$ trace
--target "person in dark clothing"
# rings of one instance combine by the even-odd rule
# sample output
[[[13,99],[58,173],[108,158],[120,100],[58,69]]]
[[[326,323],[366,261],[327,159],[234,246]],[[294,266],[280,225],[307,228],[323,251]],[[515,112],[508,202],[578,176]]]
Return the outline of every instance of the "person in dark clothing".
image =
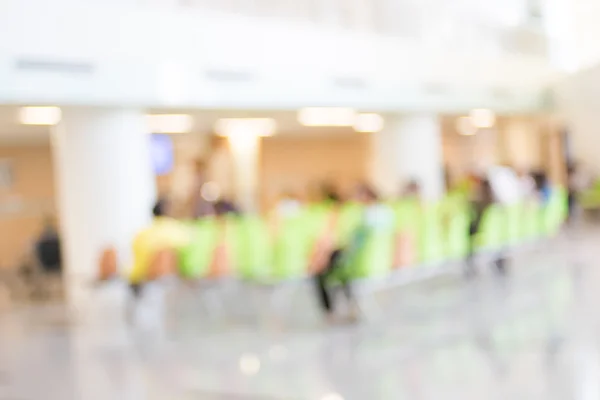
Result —
[[[330,204],[334,206],[334,208],[340,206],[343,201],[342,197],[337,189],[333,183],[326,182],[321,185],[320,192],[320,200]]]
[[[341,266],[342,251],[341,247],[332,251],[324,269],[315,275],[316,287],[321,307],[330,319],[334,311],[334,305],[332,301],[332,294],[327,282],[330,278]],[[350,300],[354,299],[349,282],[342,280],[342,285],[341,286],[345,295]]]
[[[544,171],[538,171],[532,174],[535,184],[535,188],[537,193],[540,205],[545,206],[550,199],[552,191],[551,185],[547,175]]]
[[[35,256],[42,270],[47,273],[60,273],[62,269],[62,259],[60,238],[55,224],[53,220],[47,219],[44,225],[44,228],[41,234],[36,241],[35,246]]]
[[[567,166],[567,183],[568,195],[567,199],[568,215],[568,220],[571,222],[575,213],[576,205],[578,190],[576,176],[577,178],[577,168],[576,164],[572,163]]]
[[[242,215],[241,210],[232,202],[226,199],[222,199],[217,201],[214,205],[214,211],[215,215],[219,216],[230,215],[238,216]]]
[[[46,276],[60,277],[62,270],[62,257],[60,237],[53,218],[46,218],[43,226],[43,230],[33,244],[32,253],[32,257],[33,263],[27,263],[22,266],[20,270],[20,274],[28,286],[32,289],[31,296],[39,299],[46,298],[50,295],[49,282],[41,277]]]

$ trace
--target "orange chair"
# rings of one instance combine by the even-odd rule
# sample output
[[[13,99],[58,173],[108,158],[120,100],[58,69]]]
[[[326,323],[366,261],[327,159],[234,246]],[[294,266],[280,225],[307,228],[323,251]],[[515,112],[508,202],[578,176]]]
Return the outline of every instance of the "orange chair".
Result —
[[[232,263],[231,250],[229,245],[230,231],[231,227],[229,225],[230,221],[222,220],[218,221],[219,225],[219,239],[213,253],[213,256],[208,274],[209,278],[219,278],[228,275],[232,270]]]
[[[413,265],[416,263],[416,257],[415,244],[413,236],[408,233],[404,232],[400,232],[395,235],[394,260],[393,268],[398,268]]]
[[[147,280],[152,281],[159,279],[168,275],[174,274],[177,270],[178,262],[178,258],[176,253],[171,249],[161,249],[154,254],[148,270]]]
[[[99,267],[98,276],[99,280],[104,281],[109,280],[117,276],[118,272],[118,265],[117,258],[118,260],[116,249],[111,247],[104,250],[101,254],[99,262]]]

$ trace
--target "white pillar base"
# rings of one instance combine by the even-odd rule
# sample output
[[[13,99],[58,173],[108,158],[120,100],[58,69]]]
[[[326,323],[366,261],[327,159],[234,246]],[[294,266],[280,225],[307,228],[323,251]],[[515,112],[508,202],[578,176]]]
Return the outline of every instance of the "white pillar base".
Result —
[[[139,110],[90,108],[63,108],[63,121],[54,129],[52,138],[58,185],[58,199],[65,266],[64,270],[67,300],[74,309],[80,309],[89,303],[98,301],[98,297],[90,284],[97,276],[99,259],[102,251],[111,246],[117,250],[123,275],[132,265],[131,243],[136,233],[151,223],[152,218],[151,211],[156,195],[156,185],[151,163],[150,141],[144,113]]]

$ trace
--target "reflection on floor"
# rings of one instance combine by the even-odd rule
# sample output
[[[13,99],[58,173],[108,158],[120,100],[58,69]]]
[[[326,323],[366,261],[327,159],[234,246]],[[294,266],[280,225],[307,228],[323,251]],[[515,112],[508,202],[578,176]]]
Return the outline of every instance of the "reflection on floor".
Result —
[[[92,318],[77,323],[59,306],[44,305],[21,307],[0,315],[0,400],[106,400],[110,399],[295,400],[454,399],[458,400],[507,399],[600,399],[600,313],[595,311],[600,297],[600,275],[594,263],[600,232],[589,232],[576,240],[564,238],[512,261],[512,275],[504,280],[487,273],[468,283],[456,275],[389,291],[379,296],[386,317],[362,324],[327,326],[320,321],[308,289],[299,294],[286,318],[262,317],[256,320],[207,318],[199,308],[189,307],[170,314],[162,328],[132,328],[116,319]],[[240,309],[246,299],[240,296]]]

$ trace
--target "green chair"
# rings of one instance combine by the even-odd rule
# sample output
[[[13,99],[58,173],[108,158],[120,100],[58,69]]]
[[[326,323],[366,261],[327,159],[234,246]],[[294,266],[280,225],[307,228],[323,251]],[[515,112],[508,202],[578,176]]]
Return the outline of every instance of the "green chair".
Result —
[[[505,211],[500,205],[492,205],[487,208],[480,223],[479,231],[475,238],[475,244],[477,249],[496,249],[501,247],[504,245],[505,241],[506,222]]]
[[[343,245],[349,241],[356,230],[360,225],[362,221],[364,209],[363,206],[357,203],[350,203],[344,205],[339,211],[338,219],[336,229],[336,235],[338,242]]]
[[[267,225],[260,217],[245,217],[235,220],[232,225],[233,233],[230,238],[230,248],[232,249],[233,263],[235,267],[237,274],[244,279],[253,280],[262,280],[269,279],[272,275],[273,264],[271,238]]]
[[[423,208],[421,218],[418,235],[419,261],[425,264],[438,262],[443,260],[446,253],[446,247],[444,242],[443,227],[443,215],[439,204],[429,205]]]
[[[421,207],[419,202],[407,200],[398,202],[392,205],[396,220],[395,222],[396,228],[401,231],[406,231],[415,232],[419,229],[421,214]]]
[[[508,206],[505,210],[506,222],[506,226],[505,235],[504,239],[507,244],[512,245],[517,244],[525,236],[521,227],[522,225],[522,219],[526,211],[524,204],[520,203]]]
[[[306,275],[312,249],[314,245],[314,236],[310,230],[312,225],[305,218],[297,217],[283,221],[274,240],[273,251],[273,260],[272,278],[278,280],[298,278]]]
[[[316,240],[322,233],[326,227],[331,215],[332,209],[328,205],[312,205],[303,210],[299,216],[304,222],[304,228],[312,241]]]
[[[523,239],[532,239],[537,238],[543,235],[543,218],[544,208],[536,204],[525,204],[524,211],[521,220],[522,221],[521,232]]]
[[[467,256],[470,246],[469,237],[468,233],[470,220],[468,211],[465,209],[456,212],[449,216],[448,226],[446,233],[446,250],[445,255],[447,258],[452,260],[461,259]]]
[[[351,276],[355,278],[378,277],[388,274],[393,266],[394,242],[394,232],[390,229],[383,228],[371,230],[362,248],[358,250],[352,263],[350,266]]]
[[[596,210],[600,208],[600,181],[596,181],[591,187],[579,194],[578,199],[579,203],[584,210]]]
[[[552,194],[550,200],[543,213],[543,219],[544,233],[550,236],[556,234],[566,219],[568,214],[567,193],[563,188],[556,188]]]
[[[189,228],[191,232],[189,243],[179,251],[179,262],[180,274],[186,278],[201,278],[208,274],[218,240],[218,228],[215,220],[204,220],[206,221],[195,222],[190,224]]]

